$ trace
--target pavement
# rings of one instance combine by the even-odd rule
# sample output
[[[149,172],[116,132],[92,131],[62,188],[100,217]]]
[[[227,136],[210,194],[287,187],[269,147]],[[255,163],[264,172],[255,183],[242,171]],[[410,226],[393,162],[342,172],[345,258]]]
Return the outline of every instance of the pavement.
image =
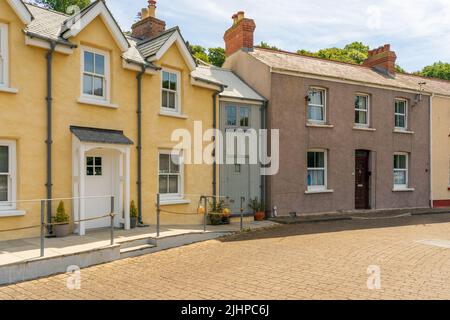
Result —
[[[8,286],[0,287],[0,299],[256,299],[450,299],[450,214],[407,216],[387,219],[361,219],[285,225],[230,236],[83,269],[77,274],[64,274]],[[67,283],[75,278],[80,286],[75,288]]]

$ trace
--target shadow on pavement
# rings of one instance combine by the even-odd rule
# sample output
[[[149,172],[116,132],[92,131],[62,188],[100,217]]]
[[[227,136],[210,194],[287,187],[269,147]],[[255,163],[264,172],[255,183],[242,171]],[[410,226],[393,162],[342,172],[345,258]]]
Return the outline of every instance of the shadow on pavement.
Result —
[[[258,230],[250,232],[238,234],[220,239],[220,241],[225,242],[245,241],[275,238],[282,238],[292,236],[316,234],[369,229],[398,227],[418,225],[436,224],[445,223],[450,223],[450,212],[443,214],[418,215],[398,218],[386,218],[362,220],[361,219],[351,220],[330,221],[316,222],[305,222],[297,224],[281,224],[271,228]]]

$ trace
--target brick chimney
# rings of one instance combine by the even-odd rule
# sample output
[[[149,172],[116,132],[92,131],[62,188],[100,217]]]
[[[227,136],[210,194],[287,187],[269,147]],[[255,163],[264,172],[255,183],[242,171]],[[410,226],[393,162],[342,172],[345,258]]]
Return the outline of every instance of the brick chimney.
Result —
[[[256,28],[256,25],[253,19],[245,18],[245,13],[242,11],[240,11],[232,16],[233,21],[233,25],[226,31],[224,37],[227,57],[238,51],[242,49],[249,51],[253,49],[254,45],[254,32]]]
[[[147,39],[152,38],[156,36],[165,31],[166,23],[163,21],[156,18],[156,0],[148,0],[148,8],[142,9],[141,14],[141,20],[135,23],[132,27],[132,36],[139,39]]]
[[[373,50],[370,50],[368,58],[363,63],[363,65],[373,68],[379,71],[385,72],[394,77],[396,69],[396,61],[397,57],[394,51],[390,51],[390,44],[385,45]]]

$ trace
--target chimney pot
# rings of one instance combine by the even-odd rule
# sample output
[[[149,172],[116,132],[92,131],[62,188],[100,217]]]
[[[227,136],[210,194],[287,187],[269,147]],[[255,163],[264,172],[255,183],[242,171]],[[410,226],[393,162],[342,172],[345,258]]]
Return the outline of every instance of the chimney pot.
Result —
[[[141,11],[141,20],[143,20],[147,18],[148,18],[149,14],[148,10],[147,8],[143,8]]]
[[[147,39],[155,37],[165,31],[166,23],[163,21],[156,18],[156,0],[148,0],[148,7],[141,10],[142,19],[134,24],[131,28],[132,28],[132,36],[139,39]]]
[[[233,25],[226,31],[224,37],[226,49],[226,55],[227,57],[238,51],[242,49],[249,51],[253,49],[254,45],[254,32],[256,28],[256,25],[253,19],[245,18],[245,14],[244,11],[239,11],[232,16],[233,21]]]
[[[156,5],[158,3],[154,0],[149,0],[148,3],[148,12],[150,17],[156,17],[156,7],[157,9]]]

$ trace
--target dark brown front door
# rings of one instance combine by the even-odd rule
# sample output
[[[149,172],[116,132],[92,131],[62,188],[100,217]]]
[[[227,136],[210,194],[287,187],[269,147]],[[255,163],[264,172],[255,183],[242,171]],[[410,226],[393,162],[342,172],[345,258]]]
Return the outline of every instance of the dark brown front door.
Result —
[[[355,209],[370,209],[369,202],[369,151],[361,150],[357,150],[355,156]]]

